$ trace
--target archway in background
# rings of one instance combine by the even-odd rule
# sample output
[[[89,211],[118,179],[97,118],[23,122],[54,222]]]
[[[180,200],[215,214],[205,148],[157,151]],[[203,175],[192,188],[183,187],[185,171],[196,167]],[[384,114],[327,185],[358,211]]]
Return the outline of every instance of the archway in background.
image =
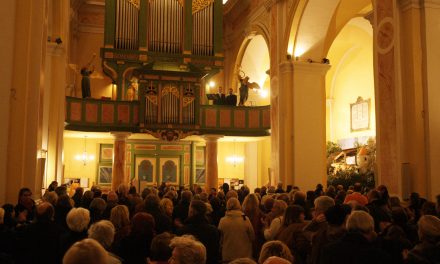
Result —
[[[261,88],[258,90],[249,90],[248,104],[253,106],[270,105],[270,77],[268,73],[270,66],[269,50],[266,41],[262,35],[256,35],[250,39],[246,39],[244,45],[241,47],[245,50],[239,53],[243,56],[237,58],[236,68],[244,74],[249,77],[249,81],[257,83]],[[238,92],[239,84],[237,81],[232,83],[236,83],[236,87],[231,87]],[[235,75],[234,78],[238,78]]]
[[[373,32],[372,27],[369,21],[361,17],[357,17],[350,20],[337,36],[331,46],[327,56],[331,63],[332,67],[328,72],[326,78],[327,119],[327,131],[326,140],[339,143],[343,149],[353,148],[355,141],[364,144],[369,137],[375,137],[376,133],[375,97],[374,82],[373,55]],[[352,117],[350,113],[350,106],[355,103],[359,98],[370,101],[368,114],[369,124],[360,128],[356,127],[356,123],[352,128]]]

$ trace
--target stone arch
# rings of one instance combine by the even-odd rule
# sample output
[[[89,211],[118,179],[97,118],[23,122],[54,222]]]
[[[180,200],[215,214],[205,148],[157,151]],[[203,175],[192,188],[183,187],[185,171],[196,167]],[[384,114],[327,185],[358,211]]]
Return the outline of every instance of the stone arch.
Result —
[[[249,30],[246,31],[241,42],[242,43],[239,48],[236,55],[234,56],[235,58],[233,61],[232,73],[229,74],[230,78],[230,83],[233,87],[237,87],[238,80],[235,76],[235,74],[238,70],[241,64],[244,55],[247,48],[253,37],[260,35],[264,38],[267,47],[270,47],[269,43],[270,35],[269,31],[265,24],[261,23],[256,23],[251,26]],[[270,52],[269,55],[270,57]]]

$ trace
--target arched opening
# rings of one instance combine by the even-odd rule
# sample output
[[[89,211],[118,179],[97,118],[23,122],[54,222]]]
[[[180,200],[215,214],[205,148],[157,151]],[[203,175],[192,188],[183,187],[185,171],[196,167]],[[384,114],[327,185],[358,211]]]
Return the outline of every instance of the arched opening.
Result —
[[[328,143],[328,179],[329,183],[349,185],[350,181],[345,183],[339,175],[348,173],[351,177],[365,184],[374,185],[374,171],[372,162],[375,152],[376,120],[373,57],[373,30],[369,21],[361,17],[357,17],[350,20],[342,29],[334,40],[329,50],[327,57],[330,61],[332,66],[326,76],[326,139]]]
[[[254,89],[249,89],[249,95],[246,105],[253,106],[270,105],[270,79],[268,72],[270,65],[269,50],[263,35],[255,35],[249,42],[246,47],[240,62],[238,63],[239,69],[241,75],[249,77],[249,82],[258,84],[259,89],[255,87]],[[240,85],[239,81],[236,88],[238,92]]]

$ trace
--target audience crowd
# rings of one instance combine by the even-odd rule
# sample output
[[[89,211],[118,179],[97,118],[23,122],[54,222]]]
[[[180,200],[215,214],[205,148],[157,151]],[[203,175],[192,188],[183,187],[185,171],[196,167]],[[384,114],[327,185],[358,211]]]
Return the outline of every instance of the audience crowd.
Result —
[[[208,193],[196,185],[192,190],[165,185],[147,188],[138,193],[135,187],[121,184],[115,192],[103,193],[97,186],[85,192],[80,186],[69,195],[67,187],[53,182],[49,187],[41,200],[33,201],[30,188],[19,189],[17,205],[5,204],[0,208],[0,263],[88,264],[119,263],[179,263],[183,264],[252,263],[338,264],[351,263],[440,263],[440,194],[435,202],[429,201],[412,192],[408,200],[402,200],[396,196],[390,196],[386,187],[382,186],[369,190],[358,184],[345,188],[341,186],[329,186],[325,189],[320,183],[314,190],[304,192],[293,185],[284,190],[282,185],[256,188],[252,194],[245,185],[235,191],[225,184],[219,190],[213,189]]]

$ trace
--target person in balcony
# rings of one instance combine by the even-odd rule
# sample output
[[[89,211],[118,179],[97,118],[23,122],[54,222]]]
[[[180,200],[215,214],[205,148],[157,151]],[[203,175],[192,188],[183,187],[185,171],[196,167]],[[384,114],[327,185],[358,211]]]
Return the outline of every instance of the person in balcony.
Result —
[[[237,104],[237,95],[233,94],[233,90],[231,87],[229,90],[229,93],[226,97],[226,105],[236,106]]]
[[[214,104],[215,105],[224,105],[228,104],[226,102],[226,97],[223,90],[222,86],[219,86],[218,92],[215,97]]]
[[[91,97],[90,80],[90,75],[93,73],[94,69],[94,65],[88,64],[88,65],[82,68],[80,72],[82,77],[81,84],[82,94],[82,98],[89,98]]]

